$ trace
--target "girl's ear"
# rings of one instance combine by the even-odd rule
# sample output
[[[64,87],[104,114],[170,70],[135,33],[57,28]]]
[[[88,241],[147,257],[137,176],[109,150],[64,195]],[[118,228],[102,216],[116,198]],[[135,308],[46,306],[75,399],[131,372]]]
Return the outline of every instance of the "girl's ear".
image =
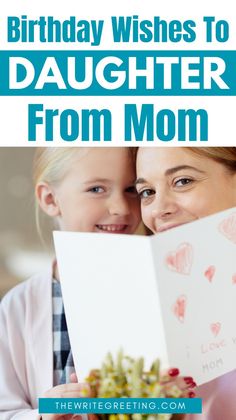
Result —
[[[48,216],[55,217],[60,215],[60,208],[57,200],[55,191],[54,190],[48,183],[44,182],[41,182],[36,185],[35,192],[36,198],[41,208]]]

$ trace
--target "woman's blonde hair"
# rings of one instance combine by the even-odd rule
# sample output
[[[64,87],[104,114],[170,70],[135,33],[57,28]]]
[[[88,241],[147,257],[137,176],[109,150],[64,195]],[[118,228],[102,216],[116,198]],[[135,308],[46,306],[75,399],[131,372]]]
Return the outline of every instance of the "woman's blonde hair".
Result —
[[[210,158],[222,164],[227,168],[233,172],[235,172],[236,170],[236,147],[186,147],[187,150],[204,157]]]
[[[236,171],[236,147],[211,147],[207,146],[209,147],[182,147],[187,151],[189,151],[198,155],[213,159],[214,160],[224,165],[233,172]],[[137,149],[136,152],[137,154]]]

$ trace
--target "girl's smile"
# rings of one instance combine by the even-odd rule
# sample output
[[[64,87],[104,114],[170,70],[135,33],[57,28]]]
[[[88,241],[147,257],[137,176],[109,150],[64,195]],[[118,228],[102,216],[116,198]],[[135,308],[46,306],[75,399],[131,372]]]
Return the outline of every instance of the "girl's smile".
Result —
[[[113,224],[109,225],[96,225],[97,229],[100,231],[102,231],[108,233],[125,233],[128,229],[128,225],[126,224]]]

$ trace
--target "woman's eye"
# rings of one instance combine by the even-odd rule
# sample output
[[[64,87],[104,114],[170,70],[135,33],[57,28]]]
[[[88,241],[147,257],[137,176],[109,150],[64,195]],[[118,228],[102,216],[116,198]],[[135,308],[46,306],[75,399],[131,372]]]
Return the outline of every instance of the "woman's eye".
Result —
[[[148,198],[149,197],[155,194],[155,191],[151,189],[143,189],[145,190],[140,190],[142,191],[138,192],[139,197],[142,199]]]
[[[135,187],[136,186],[130,185],[132,186],[127,187],[125,191],[126,192],[129,194],[136,195],[137,197],[137,191]]]
[[[178,187],[181,187],[189,184],[193,182],[193,180],[189,178],[180,178],[182,179],[177,179],[179,180],[175,181],[174,185]]]
[[[96,186],[91,188],[90,187],[89,192],[96,193],[100,193],[104,192],[104,188],[99,186]]]

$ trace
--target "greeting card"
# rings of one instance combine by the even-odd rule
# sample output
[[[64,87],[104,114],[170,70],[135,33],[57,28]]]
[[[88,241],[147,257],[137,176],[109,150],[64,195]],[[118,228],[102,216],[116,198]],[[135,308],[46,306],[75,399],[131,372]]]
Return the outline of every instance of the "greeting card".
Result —
[[[236,208],[225,211],[178,227],[151,237],[88,233],[54,232],[55,245],[69,334],[77,373],[81,379],[87,376],[90,370],[99,366],[109,350],[115,354],[121,347],[128,354],[135,357],[143,356],[148,365],[158,356],[163,365],[179,367],[182,375],[192,376],[199,385],[235,369],[236,345],[236,329],[235,325],[236,313]]]

